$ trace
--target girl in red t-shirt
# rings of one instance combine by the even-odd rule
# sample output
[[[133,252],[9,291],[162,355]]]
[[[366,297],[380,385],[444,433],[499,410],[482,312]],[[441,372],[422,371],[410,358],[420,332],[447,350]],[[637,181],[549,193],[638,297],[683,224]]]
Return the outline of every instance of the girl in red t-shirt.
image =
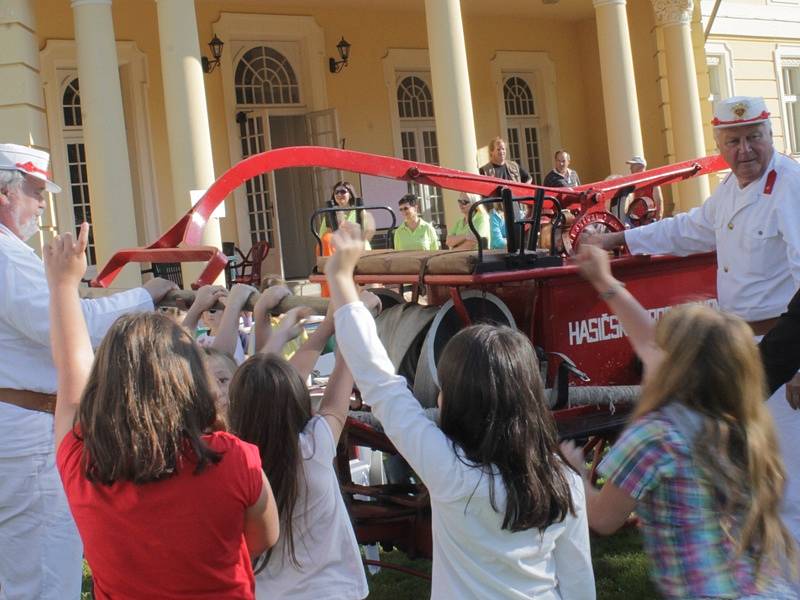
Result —
[[[58,372],[58,393],[55,415],[56,459],[71,510],[84,543],[85,555],[93,574],[95,598],[254,598],[254,583],[250,559],[273,545],[279,536],[276,504],[261,466],[257,448],[225,432],[211,431],[217,416],[213,394],[201,349],[187,332],[162,314],[144,313],[121,316],[112,326],[100,346],[95,361],[79,301],[78,286],[85,270],[88,227],[84,223],[76,242],[69,233],[57,237],[45,250],[45,267],[51,294],[50,310],[52,351]]]

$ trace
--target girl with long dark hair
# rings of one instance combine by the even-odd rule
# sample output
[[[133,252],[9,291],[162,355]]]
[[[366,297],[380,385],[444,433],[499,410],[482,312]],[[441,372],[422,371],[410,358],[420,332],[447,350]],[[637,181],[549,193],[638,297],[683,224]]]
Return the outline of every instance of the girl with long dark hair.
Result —
[[[481,598],[595,599],[583,486],[578,474],[565,462],[558,447],[555,425],[545,404],[536,356],[528,339],[512,328],[482,324],[463,329],[446,346],[438,363],[440,427],[426,418],[421,406],[408,389],[405,379],[396,373],[376,333],[375,322],[359,300],[352,274],[362,249],[358,227],[344,224],[334,235],[335,252],[325,267],[335,310],[337,342],[354,375],[363,398],[381,422],[388,437],[427,486],[431,497],[433,538],[432,599]]]
[[[345,423],[353,381],[345,362],[338,356],[318,411],[313,411],[309,392],[304,381],[334,328],[330,314],[289,362],[273,352],[282,347],[291,336],[293,318],[290,313],[268,338],[262,330],[256,332],[259,341],[267,339],[266,346],[240,366],[229,386],[231,429],[240,437],[258,447],[264,469],[272,482],[280,519],[281,533],[276,547],[256,561],[256,598],[359,600],[367,596],[368,589],[358,547],[340,491],[333,464],[337,443]],[[268,315],[258,303],[254,310],[255,326],[260,330],[268,327]]]

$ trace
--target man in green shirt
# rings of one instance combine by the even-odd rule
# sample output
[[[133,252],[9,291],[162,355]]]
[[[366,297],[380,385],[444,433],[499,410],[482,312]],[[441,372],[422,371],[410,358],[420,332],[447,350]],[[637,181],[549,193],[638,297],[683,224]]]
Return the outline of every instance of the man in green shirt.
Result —
[[[440,249],[440,243],[435,228],[419,216],[417,211],[418,197],[412,194],[407,194],[400,199],[398,203],[399,209],[405,219],[394,233],[394,249],[399,250],[417,250],[434,251]]]

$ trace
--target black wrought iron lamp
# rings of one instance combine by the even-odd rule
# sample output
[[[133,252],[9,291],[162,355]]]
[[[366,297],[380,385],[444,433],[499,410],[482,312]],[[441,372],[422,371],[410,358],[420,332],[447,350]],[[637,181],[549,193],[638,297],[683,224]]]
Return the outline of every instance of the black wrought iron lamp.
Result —
[[[336,46],[340,59],[338,61],[333,58],[329,58],[329,69],[331,73],[339,73],[348,63],[351,45],[342,37],[340,41]]]
[[[205,73],[210,73],[219,65],[224,43],[215,34],[212,40],[208,44],[211,51],[212,59],[210,59],[205,56],[201,57],[202,68]]]

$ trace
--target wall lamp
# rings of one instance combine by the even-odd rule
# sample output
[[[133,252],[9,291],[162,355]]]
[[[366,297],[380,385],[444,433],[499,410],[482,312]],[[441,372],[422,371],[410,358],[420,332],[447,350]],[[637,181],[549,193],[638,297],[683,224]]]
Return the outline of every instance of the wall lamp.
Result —
[[[336,60],[333,58],[329,58],[329,69],[331,73],[339,73],[348,63],[351,45],[343,37],[336,46],[339,55],[341,60]]]
[[[212,40],[208,43],[213,59],[209,59],[205,56],[201,57],[202,68],[205,73],[210,73],[219,65],[224,43],[215,34]]]

